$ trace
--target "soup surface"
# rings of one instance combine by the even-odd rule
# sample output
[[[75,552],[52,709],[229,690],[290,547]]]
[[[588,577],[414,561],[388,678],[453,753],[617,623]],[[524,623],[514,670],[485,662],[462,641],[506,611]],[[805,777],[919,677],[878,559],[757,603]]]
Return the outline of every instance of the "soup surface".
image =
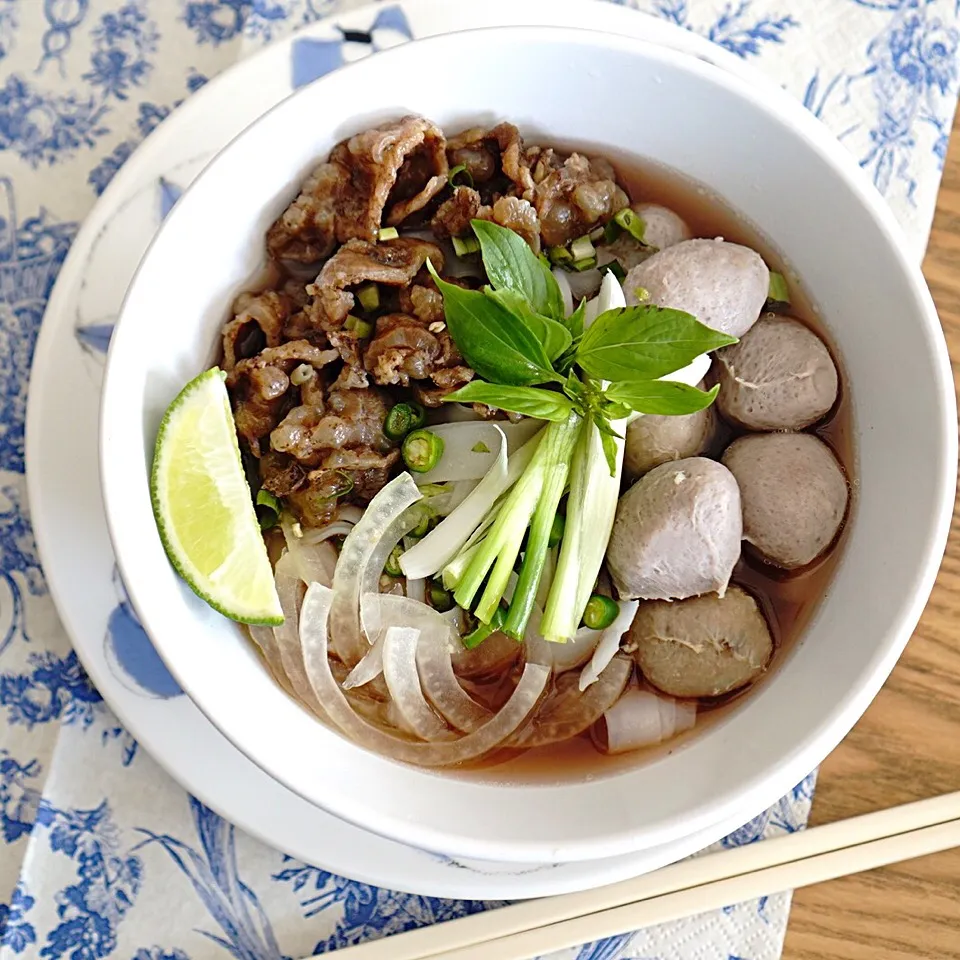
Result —
[[[224,330],[222,358],[239,438],[285,615],[282,626],[249,630],[279,684],[319,718],[371,749],[464,776],[552,781],[603,775],[674,748],[733,706],[782,661],[826,593],[839,555],[854,469],[850,404],[826,328],[773,246],[708,191],[655,164],[598,147],[527,146],[511,124],[447,136],[426,119],[407,118],[343,141],[316,169],[265,237],[270,266],[264,286],[239,297]]]

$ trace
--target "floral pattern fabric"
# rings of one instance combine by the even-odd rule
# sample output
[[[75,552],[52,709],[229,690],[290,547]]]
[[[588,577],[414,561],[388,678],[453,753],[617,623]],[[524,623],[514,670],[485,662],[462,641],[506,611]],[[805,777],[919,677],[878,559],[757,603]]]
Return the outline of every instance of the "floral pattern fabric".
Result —
[[[29,367],[44,307],[81,221],[140,142],[185,99],[238,58],[302,26],[357,6],[356,0],[0,0],[0,959],[67,960],[278,960],[303,956],[498,906],[384,891],[287,858],[239,831],[186,793],[161,771],[112,714],[68,645],[48,592],[31,530],[24,478],[24,428]],[[926,244],[958,92],[960,0],[630,0],[625,4],[676,23],[752,62],[796,96],[839,137],[892,206],[918,259]],[[649,960],[774,960],[780,953],[790,897],[779,895],[567,952],[580,960],[634,957]],[[401,5],[380,5],[363,31],[341,31],[337,41],[302,47],[304,79],[411,36]],[[108,625],[117,655],[134,680],[160,698],[180,692],[144,650],[140,625],[118,580],[117,605]],[[812,775],[778,804],[722,841],[723,847],[752,842],[805,825],[814,783]],[[83,348],[102,356],[111,335],[109,322],[91,322],[76,331]],[[175,202],[179,187],[162,183],[162,213]]]

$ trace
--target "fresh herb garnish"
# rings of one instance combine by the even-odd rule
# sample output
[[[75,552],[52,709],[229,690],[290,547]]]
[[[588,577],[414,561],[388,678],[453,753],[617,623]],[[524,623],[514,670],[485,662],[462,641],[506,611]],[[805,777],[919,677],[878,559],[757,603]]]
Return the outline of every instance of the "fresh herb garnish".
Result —
[[[790,304],[790,299],[789,286],[784,276],[780,273],[771,271],[769,285],[768,300],[775,303]]]
[[[715,399],[718,387],[705,392],[688,383],[660,379],[688,367],[696,357],[737,341],[707,327],[685,312],[648,305],[627,307],[614,270],[606,270],[599,300],[600,314],[588,327],[585,301],[567,318],[551,263],[575,269],[595,258],[594,230],[567,248],[552,248],[546,256],[537,256],[519,235],[494,223],[476,220],[472,221],[490,286],[470,291],[442,280],[428,261],[428,266],[443,297],[447,326],[463,358],[481,377],[443,398],[449,402],[476,403],[548,421],[541,434],[509,458],[506,485],[481,482],[470,509],[477,519],[472,529],[456,529],[458,551],[450,561],[450,541],[446,540],[437,570],[458,605],[474,614],[482,624],[463,641],[468,647],[480,642],[496,627],[518,640],[524,637],[550,549],[560,547],[539,630],[547,640],[562,641],[573,636],[585,613],[604,556],[619,493],[623,443],[627,423],[634,414],[683,415],[703,409]],[[615,226],[642,242],[644,223],[633,211],[621,212]],[[612,608],[594,596],[591,622],[605,622]],[[427,430],[408,434],[403,453],[409,465],[412,441]],[[558,513],[559,503],[569,488],[565,520]],[[443,539],[449,532],[441,522],[435,537]]]

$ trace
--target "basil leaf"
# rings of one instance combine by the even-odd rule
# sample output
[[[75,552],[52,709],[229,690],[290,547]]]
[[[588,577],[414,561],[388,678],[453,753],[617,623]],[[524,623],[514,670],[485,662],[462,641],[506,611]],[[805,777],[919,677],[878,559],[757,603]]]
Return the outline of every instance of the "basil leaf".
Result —
[[[549,421],[562,422],[566,420],[573,409],[573,403],[565,396],[557,391],[527,387],[513,387],[476,381],[472,381],[458,390],[443,397],[444,402],[481,403],[499,409]]]
[[[582,405],[586,402],[587,391],[584,385],[572,370],[568,374],[568,375],[563,387],[565,394],[576,402]]]
[[[527,244],[518,234],[507,228],[485,220],[472,220],[472,227],[480,243],[482,256],[488,278],[495,289],[512,291],[520,295],[534,311],[553,319],[561,319],[564,315],[563,301],[558,284],[549,267],[544,265]]]
[[[706,392],[683,383],[659,380],[615,383],[608,387],[606,395],[609,399],[626,405],[640,413],[656,415],[683,415],[695,413],[709,406],[714,400],[719,390],[719,384]]]
[[[616,436],[610,429],[601,416],[595,416],[594,422],[600,433],[601,444],[611,477],[616,477],[618,447],[617,449]]]
[[[490,381],[515,385],[529,385],[558,379],[539,340],[506,309],[480,291],[467,290],[442,280],[428,259],[427,266],[443,297],[445,315],[449,331],[466,362],[483,378]]]
[[[628,404],[621,402],[616,402],[606,399],[600,404],[600,411],[608,420],[620,420],[629,416],[633,409]]]
[[[577,363],[590,374],[599,379],[616,382],[621,381],[654,380],[683,368],[699,355],[736,342],[735,338],[706,327],[689,314],[679,310],[642,305],[606,311],[585,331],[577,352]]]
[[[554,361],[568,350],[572,343],[572,335],[562,323],[541,315],[533,310],[521,294],[511,290],[493,290],[486,288],[485,294],[515,315],[527,328],[542,345],[550,361]]]

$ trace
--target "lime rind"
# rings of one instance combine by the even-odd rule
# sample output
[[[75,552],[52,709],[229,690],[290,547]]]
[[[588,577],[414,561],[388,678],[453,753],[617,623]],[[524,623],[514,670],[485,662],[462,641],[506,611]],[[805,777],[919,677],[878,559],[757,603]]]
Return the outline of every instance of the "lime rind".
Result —
[[[238,622],[270,626],[284,622],[270,563],[244,472],[223,371],[212,367],[186,385],[164,414],[157,436],[150,485],[153,509],[163,546],[176,571],[200,598],[223,615]],[[207,510],[186,501],[194,492],[207,496]]]

